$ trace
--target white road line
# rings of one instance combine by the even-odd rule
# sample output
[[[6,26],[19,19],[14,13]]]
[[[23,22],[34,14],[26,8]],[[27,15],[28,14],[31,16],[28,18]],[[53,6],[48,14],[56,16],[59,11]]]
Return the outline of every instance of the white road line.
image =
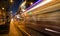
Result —
[[[56,33],[60,33],[60,32],[56,31],[51,29],[45,28],[45,30]]]

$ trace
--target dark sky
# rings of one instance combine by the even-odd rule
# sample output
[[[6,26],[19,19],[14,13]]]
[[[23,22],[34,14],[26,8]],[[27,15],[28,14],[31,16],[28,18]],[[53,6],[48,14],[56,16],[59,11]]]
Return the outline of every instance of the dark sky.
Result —
[[[14,0],[14,2],[12,3],[14,3],[11,9],[11,12],[12,10],[14,15],[18,9],[20,5],[23,0]]]

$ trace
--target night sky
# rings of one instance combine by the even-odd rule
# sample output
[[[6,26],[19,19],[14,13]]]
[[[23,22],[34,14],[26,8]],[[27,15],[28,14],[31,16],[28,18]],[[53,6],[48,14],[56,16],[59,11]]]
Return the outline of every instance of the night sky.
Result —
[[[13,10],[13,14],[15,14],[19,7],[23,0],[14,0],[14,2],[12,3],[14,3],[11,9],[12,12]]]

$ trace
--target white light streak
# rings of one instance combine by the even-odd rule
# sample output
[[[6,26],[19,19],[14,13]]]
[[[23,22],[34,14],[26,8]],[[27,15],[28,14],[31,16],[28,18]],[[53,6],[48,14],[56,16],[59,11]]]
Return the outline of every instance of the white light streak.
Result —
[[[33,10],[46,4],[52,1],[53,0],[48,0],[44,1],[40,3],[34,7],[22,14],[26,14],[26,13]]]

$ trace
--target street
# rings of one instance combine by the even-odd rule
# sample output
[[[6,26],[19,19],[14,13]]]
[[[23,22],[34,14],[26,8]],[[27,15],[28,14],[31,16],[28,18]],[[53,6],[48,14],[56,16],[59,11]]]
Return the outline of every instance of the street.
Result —
[[[34,30],[28,28],[28,26],[27,28],[25,24],[21,24],[22,22],[21,23],[16,20],[17,21],[11,21],[10,26],[10,30],[8,34],[4,34],[0,35],[1,36],[41,36],[39,35],[43,36],[44,36],[44,35]]]
[[[60,36],[60,0],[0,0],[0,36]]]

